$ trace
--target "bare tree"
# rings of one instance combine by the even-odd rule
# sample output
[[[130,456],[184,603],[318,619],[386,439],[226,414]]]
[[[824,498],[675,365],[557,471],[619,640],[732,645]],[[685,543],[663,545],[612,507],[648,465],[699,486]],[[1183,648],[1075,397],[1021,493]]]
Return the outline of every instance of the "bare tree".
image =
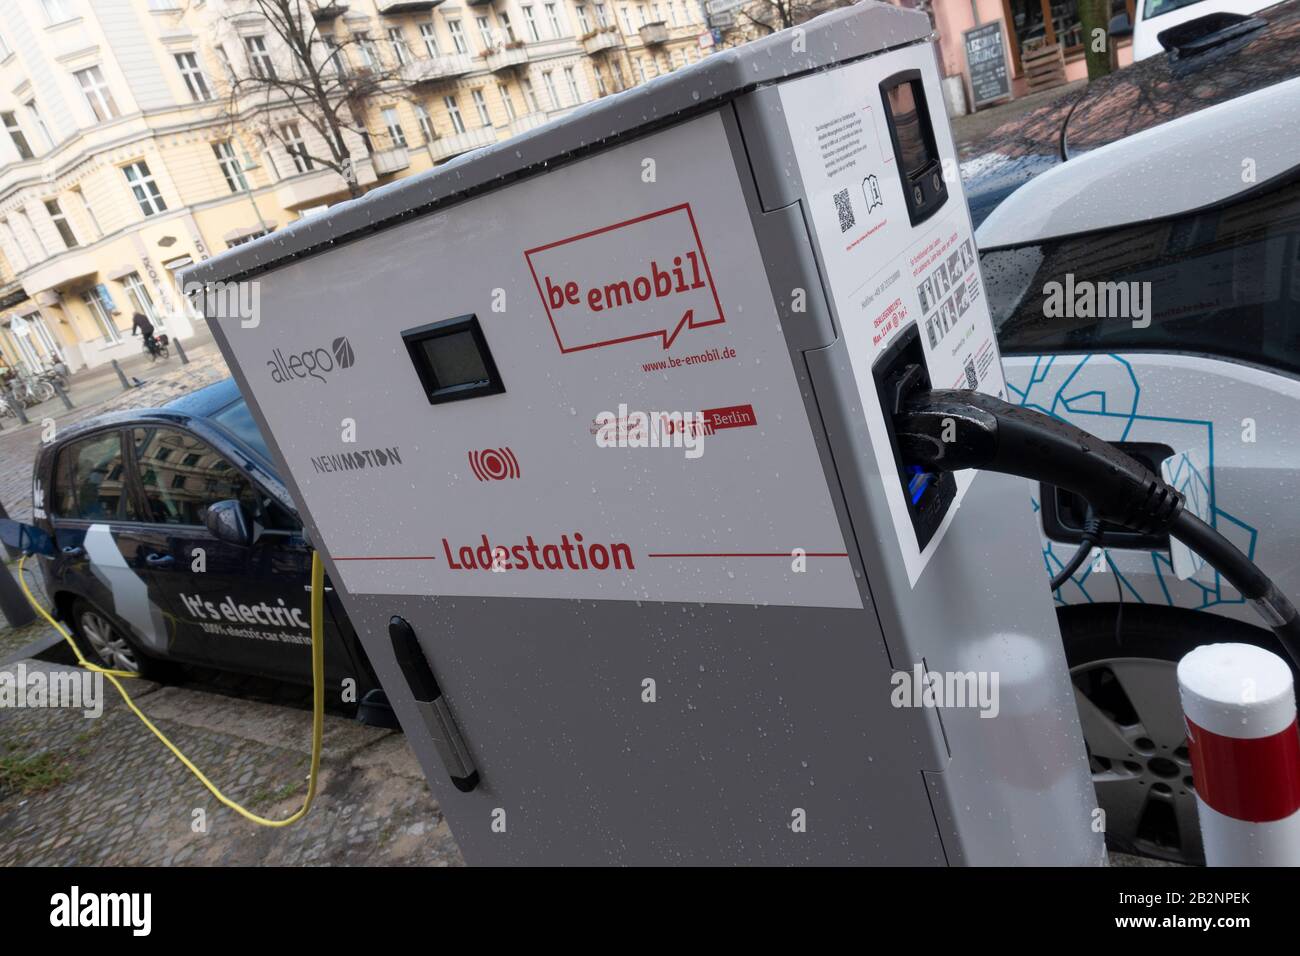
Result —
[[[740,17],[749,28],[748,32],[761,36],[777,32],[804,22],[832,9],[850,5],[854,0],[752,0],[736,10]]]
[[[361,194],[348,134],[354,134],[369,150],[372,144],[365,123],[365,103],[382,91],[391,96],[405,96],[401,64],[385,67],[377,45],[368,35],[341,31],[333,0],[253,0],[249,13],[260,14],[279,45],[266,40],[264,50],[246,48],[250,69],[245,73],[229,70],[228,112],[232,127],[252,128],[278,142],[303,164],[331,169],[343,177],[353,198]],[[300,122],[318,134],[326,149],[314,149],[306,137],[291,138],[284,124]],[[247,27],[248,12],[223,17],[232,34],[239,35],[235,23]]]

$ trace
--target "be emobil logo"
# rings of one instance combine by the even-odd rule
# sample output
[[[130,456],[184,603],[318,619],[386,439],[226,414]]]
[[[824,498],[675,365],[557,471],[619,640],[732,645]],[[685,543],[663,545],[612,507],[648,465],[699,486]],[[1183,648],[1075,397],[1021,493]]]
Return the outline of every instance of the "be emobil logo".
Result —
[[[273,350],[272,358],[265,363],[270,370],[272,381],[278,384],[309,378],[325,383],[325,376],[337,369],[347,369],[355,364],[355,353],[347,337],[340,337],[333,340],[329,349],[321,347],[287,355],[280,349]]]

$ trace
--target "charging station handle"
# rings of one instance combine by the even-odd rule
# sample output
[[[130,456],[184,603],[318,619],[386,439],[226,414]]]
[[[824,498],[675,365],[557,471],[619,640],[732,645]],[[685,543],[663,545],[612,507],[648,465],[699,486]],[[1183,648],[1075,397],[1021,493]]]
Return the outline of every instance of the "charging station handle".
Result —
[[[396,659],[423,719],[428,733],[434,744],[454,785],[462,792],[471,792],[479,784],[479,776],[468,750],[412,627],[406,620],[398,616],[390,618],[389,631]]]

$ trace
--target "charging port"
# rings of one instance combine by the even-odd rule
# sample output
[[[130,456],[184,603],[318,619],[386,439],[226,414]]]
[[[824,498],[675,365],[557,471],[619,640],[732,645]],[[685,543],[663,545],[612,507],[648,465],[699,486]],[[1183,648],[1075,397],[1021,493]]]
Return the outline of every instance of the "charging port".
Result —
[[[891,450],[897,469],[898,477],[916,536],[919,550],[924,550],[938,528],[955,496],[956,488],[955,478],[948,472],[931,472],[915,465],[903,464],[895,431],[894,420],[909,396],[929,390],[931,384],[917,327],[913,325],[905,329],[873,366],[873,375],[885,418]]]

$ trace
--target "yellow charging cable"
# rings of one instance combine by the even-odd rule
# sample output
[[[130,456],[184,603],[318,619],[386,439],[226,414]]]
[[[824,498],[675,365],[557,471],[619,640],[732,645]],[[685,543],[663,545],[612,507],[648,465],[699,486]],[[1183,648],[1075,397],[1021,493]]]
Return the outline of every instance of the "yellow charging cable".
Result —
[[[19,582],[25,595],[35,610],[56,629],[72,648],[80,665],[90,671],[103,674],[115,687],[128,707],[140,720],[203,785],[223,804],[254,823],[269,827],[283,827],[295,823],[308,813],[316,794],[323,733],[324,699],[323,599],[324,589],[324,568],[317,553],[313,551],[311,573],[311,615],[313,706],[311,757],[307,793],[301,808],[287,818],[276,820],[265,818],[246,809],[222,793],[200,769],[148,719],[131,698],[117,678],[139,678],[137,673],[105,668],[87,660],[67,631],[39,603],[28,588],[23,572],[26,554],[19,559]]]

